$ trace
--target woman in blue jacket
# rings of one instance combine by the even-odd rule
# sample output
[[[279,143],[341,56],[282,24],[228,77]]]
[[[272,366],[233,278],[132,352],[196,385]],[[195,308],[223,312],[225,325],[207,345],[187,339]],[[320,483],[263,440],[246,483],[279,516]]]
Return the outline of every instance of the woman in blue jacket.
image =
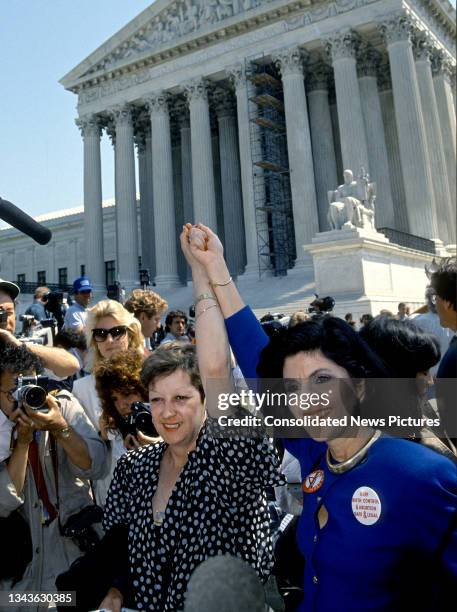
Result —
[[[304,598],[298,610],[324,612],[336,610],[340,612],[411,610],[442,610],[444,605],[444,593],[455,593],[457,577],[457,469],[451,461],[428,449],[405,440],[390,437],[368,427],[348,431],[336,428],[302,430],[303,437],[284,440],[285,447],[300,461],[303,485],[303,510],[297,530],[297,544],[305,560],[304,581]],[[231,346],[245,377],[282,378],[313,388],[332,389],[336,392],[329,405],[311,410],[314,416],[341,414],[341,403],[348,414],[362,414],[369,390],[369,377],[386,375],[377,357],[349,326],[339,319],[327,316],[303,323],[269,340],[249,307],[245,306],[229,274],[218,237],[208,228],[199,224],[199,231],[191,232],[191,249],[205,269],[214,292],[214,300],[222,310]],[[212,335],[225,334],[225,329],[214,329]]]

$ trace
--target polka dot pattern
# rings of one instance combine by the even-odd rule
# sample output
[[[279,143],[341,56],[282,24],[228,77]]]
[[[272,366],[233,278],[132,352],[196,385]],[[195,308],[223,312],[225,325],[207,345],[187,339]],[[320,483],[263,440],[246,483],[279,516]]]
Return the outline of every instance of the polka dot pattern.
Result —
[[[262,580],[266,580],[271,571],[273,560],[265,488],[285,483],[279,472],[279,460],[268,439],[235,437],[227,438],[218,437],[217,425],[209,418],[200,433],[195,451],[191,453],[168,502],[162,526],[153,525],[152,500],[157,486],[160,462],[167,447],[165,443],[145,446],[124,455],[118,462],[105,507],[104,529],[123,524],[129,526],[129,555],[131,578],[134,587],[137,609],[165,612],[182,610],[188,581],[194,569],[208,557],[226,553],[240,557],[253,566]]]

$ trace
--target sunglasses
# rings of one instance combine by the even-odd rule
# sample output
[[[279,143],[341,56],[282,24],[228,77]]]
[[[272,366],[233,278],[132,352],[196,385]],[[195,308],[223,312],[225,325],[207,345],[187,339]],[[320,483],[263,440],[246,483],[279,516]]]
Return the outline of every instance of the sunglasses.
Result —
[[[124,336],[128,332],[128,327],[124,325],[119,325],[109,329],[99,328],[94,328],[92,331],[92,336],[95,342],[100,343],[106,341],[109,334],[113,340],[117,340]]]

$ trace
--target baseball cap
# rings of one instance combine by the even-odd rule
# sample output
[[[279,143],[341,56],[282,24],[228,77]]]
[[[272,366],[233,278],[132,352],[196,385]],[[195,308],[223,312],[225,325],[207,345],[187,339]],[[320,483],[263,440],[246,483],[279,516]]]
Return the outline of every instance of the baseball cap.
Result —
[[[6,280],[4,280],[0,278],[0,290],[6,293],[10,296],[13,301],[17,298],[20,292],[20,289],[16,284]]]
[[[92,287],[90,279],[87,277],[83,276],[78,278],[73,282],[73,291],[74,293],[78,293],[84,291],[92,291]]]

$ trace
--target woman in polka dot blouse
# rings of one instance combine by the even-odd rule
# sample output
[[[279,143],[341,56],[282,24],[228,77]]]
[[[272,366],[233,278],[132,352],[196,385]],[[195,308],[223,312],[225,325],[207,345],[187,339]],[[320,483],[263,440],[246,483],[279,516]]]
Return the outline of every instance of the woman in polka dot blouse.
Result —
[[[240,557],[253,566],[263,581],[268,579],[273,563],[265,489],[283,482],[279,469],[279,460],[267,438],[243,437],[222,437],[216,421],[206,416],[205,402],[210,380],[228,380],[230,371],[230,356],[226,334],[215,337],[211,329],[223,329],[222,315],[212,295],[212,288],[205,272],[193,256],[189,241],[190,227],[185,227],[181,236],[182,248],[192,269],[194,289],[196,293],[196,346],[182,343],[170,343],[156,350],[144,363],[141,382],[148,388],[154,425],[164,442],[146,446],[126,454],[119,460],[106,502],[104,526],[107,530],[120,525],[127,525],[130,574],[128,582],[133,587],[136,609],[162,612],[182,610],[188,581],[195,568],[208,557],[226,553]],[[115,611],[120,609],[123,601],[122,580],[115,582],[100,606]]]

